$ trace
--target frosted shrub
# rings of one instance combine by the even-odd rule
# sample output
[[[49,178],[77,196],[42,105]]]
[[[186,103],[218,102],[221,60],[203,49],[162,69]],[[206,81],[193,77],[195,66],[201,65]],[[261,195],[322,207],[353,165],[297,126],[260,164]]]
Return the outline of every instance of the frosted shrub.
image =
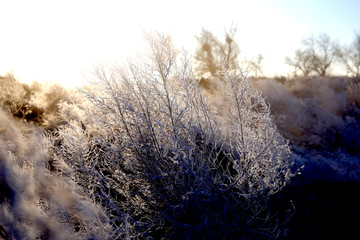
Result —
[[[302,160],[308,162],[303,173],[312,179],[333,180],[359,180],[359,170],[357,166],[360,153],[359,131],[360,97],[360,87],[359,80],[355,78],[339,77],[323,77],[303,78],[299,77],[284,83],[280,83],[271,79],[260,80],[255,82],[255,87],[261,90],[266,99],[271,105],[271,110],[276,123],[281,134],[291,142],[294,152],[305,157]]]
[[[280,190],[289,179],[291,165],[289,161],[290,150],[288,145],[278,132],[276,126],[271,119],[270,110],[263,97],[255,90],[251,84],[241,72],[237,75],[226,72],[221,76],[225,81],[223,89],[219,90],[223,98],[223,104],[224,108],[223,113],[219,120],[222,130],[222,134],[225,134],[227,143],[232,153],[232,161],[237,172],[237,177],[243,181],[238,183],[240,188],[249,184],[249,193],[266,190],[271,194]]]
[[[74,189],[71,180],[52,173],[47,168],[49,160],[47,139],[41,137],[41,132],[38,128],[26,123],[18,122],[0,110],[0,222],[1,238],[8,239],[82,239],[86,238],[105,239],[111,235],[111,229],[106,216],[101,206],[97,205]]]
[[[80,105],[81,99],[79,95],[73,90],[68,90],[57,84],[46,84],[42,85],[36,82],[34,82],[30,85],[18,82],[13,75],[8,74],[4,77],[0,75],[0,108],[14,117],[24,122],[27,122],[41,127],[47,130],[51,130],[61,123],[58,114],[59,110],[59,106],[65,102],[70,103],[74,106]]]
[[[252,87],[245,77],[225,71],[223,75],[222,103],[224,112],[218,114],[202,95],[192,71],[190,57],[184,52],[179,55],[166,38],[159,34],[147,34],[150,55],[143,56],[140,62],[130,62],[122,67],[115,67],[109,70],[101,67],[97,69],[97,77],[84,93],[92,104],[87,111],[87,118],[79,117],[67,120],[68,124],[61,127],[51,138],[61,146],[54,148],[54,154],[60,158],[57,162],[64,162],[58,169],[78,182],[76,188],[106,208],[114,229],[113,238],[167,239],[172,238],[202,239],[217,238],[262,238],[277,237],[283,229],[271,216],[267,208],[267,201],[270,196],[278,191],[289,181],[292,174],[290,170],[289,147],[279,134],[269,115],[269,108],[261,97]],[[60,167],[66,164],[71,166],[72,172]]]
[[[355,104],[359,109],[360,105],[360,81],[355,82],[354,80],[354,82],[349,84],[346,89],[348,96],[349,100]]]

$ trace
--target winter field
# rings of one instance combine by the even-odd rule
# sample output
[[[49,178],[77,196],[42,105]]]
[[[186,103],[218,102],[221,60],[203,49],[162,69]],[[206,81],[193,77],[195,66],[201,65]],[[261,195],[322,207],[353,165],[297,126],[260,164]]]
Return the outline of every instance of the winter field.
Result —
[[[207,80],[210,91],[201,86],[193,69],[191,53],[175,50],[170,41],[162,34],[147,34],[149,47],[141,58],[129,61],[125,64],[109,67],[98,66],[89,84],[78,90],[69,90],[58,85],[22,84],[10,74],[0,77],[0,239],[331,239],[348,239],[356,234],[360,213],[358,192],[360,188],[360,77],[315,77],[269,78],[247,77],[247,73],[241,69],[225,65],[215,76]]]

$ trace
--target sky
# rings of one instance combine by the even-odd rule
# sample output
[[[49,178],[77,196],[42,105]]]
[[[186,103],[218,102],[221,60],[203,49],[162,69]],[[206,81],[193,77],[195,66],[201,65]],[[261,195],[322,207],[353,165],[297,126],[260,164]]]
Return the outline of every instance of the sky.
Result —
[[[154,30],[171,36],[176,48],[185,48],[192,54],[196,48],[196,37],[203,28],[211,31],[221,40],[225,30],[232,25],[237,28],[236,40],[241,50],[239,60],[255,58],[259,54],[264,55],[264,74],[271,76],[291,74],[292,70],[284,62],[285,56],[293,56],[295,50],[301,46],[301,40],[313,34],[325,33],[342,44],[350,44],[354,37],[354,31],[360,32],[360,1],[356,0],[250,0],[246,1],[242,0],[182,0],[178,1],[162,0],[131,0],[126,1],[116,0],[64,0],[60,1],[48,0],[0,0],[0,76],[10,72],[20,81],[29,83],[35,80],[42,82],[56,82],[69,87],[82,87],[97,64],[119,64],[140,51],[144,45],[143,31]]]

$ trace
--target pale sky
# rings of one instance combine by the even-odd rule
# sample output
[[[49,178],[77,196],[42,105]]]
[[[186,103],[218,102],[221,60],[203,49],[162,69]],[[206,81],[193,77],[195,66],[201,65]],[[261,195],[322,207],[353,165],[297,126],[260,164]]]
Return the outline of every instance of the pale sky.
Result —
[[[354,39],[354,31],[360,31],[360,0],[302,0],[298,1],[284,0],[224,0],[212,1],[182,0],[178,1],[142,0],[115,1],[105,0],[63,0],[59,1],[45,0],[0,0],[0,76],[11,71],[21,82],[30,82],[34,80],[41,82],[51,81],[58,82],[70,87],[81,87],[85,82],[84,75],[88,75],[97,64],[121,63],[128,57],[141,50],[143,43],[142,29],[151,29],[171,35],[177,48],[185,48],[193,52],[196,46],[196,40],[194,36],[199,34],[203,27],[213,32],[220,40],[225,30],[233,24],[238,29],[236,39],[241,50],[240,60],[261,54],[265,55],[263,72],[267,75],[286,74],[292,71],[284,62],[285,56],[292,56],[301,43],[302,39],[313,34],[326,33],[343,44],[348,44]]]

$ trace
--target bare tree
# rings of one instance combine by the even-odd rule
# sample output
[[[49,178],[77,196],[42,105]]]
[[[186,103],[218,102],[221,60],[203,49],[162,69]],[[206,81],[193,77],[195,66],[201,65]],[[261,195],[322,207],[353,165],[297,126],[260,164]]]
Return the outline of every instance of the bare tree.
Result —
[[[198,48],[195,53],[195,57],[196,63],[195,71],[199,79],[202,78],[208,78],[215,77],[220,72],[225,69],[229,69],[231,65],[235,67],[240,50],[235,40],[236,28],[233,27],[225,31],[225,41],[223,42],[219,41],[209,30],[203,29],[200,36],[196,36],[198,43]]]
[[[317,74],[321,76],[325,76],[328,72],[328,71],[331,66],[335,62],[337,55],[337,43],[331,39],[328,35],[323,33],[324,34],[320,34],[318,38],[311,37],[308,39],[304,41],[305,46],[309,46],[308,47],[312,56],[312,62],[314,70]]]
[[[222,58],[223,62],[222,66],[225,65],[224,68],[228,70],[236,68],[237,59],[240,52],[240,50],[235,40],[236,30],[237,32],[236,28],[232,27],[230,29],[225,31],[225,42],[220,45],[220,55]]]
[[[355,33],[355,38],[350,46],[347,46],[341,49],[339,47],[339,58],[342,64],[345,66],[347,73],[352,75],[356,77],[360,77],[360,33]]]
[[[301,49],[297,49],[295,53],[295,56],[292,60],[290,57],[286,57],[285,62],[287,64],[293,67],[294,67],[295,73],[298,71],[301,71],[304,76],[307,77],[313,70],[311,59],[311,56],[308,51]]]
[[[336,59],[338,52],[338,44],[334,41],[326,34],[322,33],[316,38],[313,36],[303,40],[302,43],[303,47],[296,50],[294,59],[287,57],[284,62],[295,68],[295,71],[299,70],[306,76],[312,73],[320,76],[324,76],[328,74],[330,68],[334,63]]]
[[[264,58],[264,55],[260,54],[256,57],[257,58],[248,61],[249,69],[250,71],[254,73],[255,78],[258,78],[258,74],[263,74],[263,67],[262,62]]]

